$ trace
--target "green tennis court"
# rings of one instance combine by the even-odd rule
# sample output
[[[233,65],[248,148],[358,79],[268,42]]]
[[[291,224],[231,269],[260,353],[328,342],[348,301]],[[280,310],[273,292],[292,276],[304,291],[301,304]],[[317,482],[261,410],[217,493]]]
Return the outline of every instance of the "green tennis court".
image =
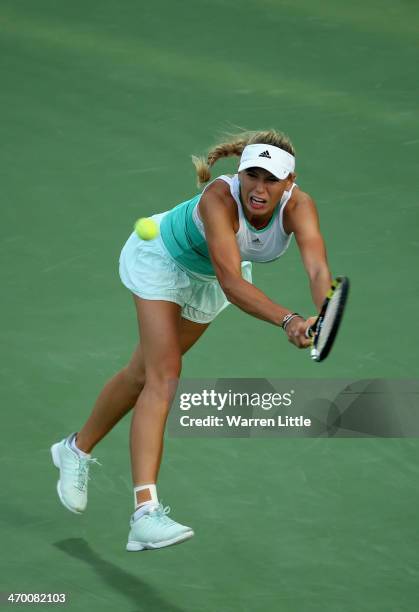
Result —
[[[94,452],[103,466],[94,468],[87,512],[82,517],[67,513],[55,497],[56,471],[50,463],[49,445],[81,426],[104,382],[127,361],[138,339],[132,299],[118,278],[118,256],[136,218],[166,210],[197,192],[190,154],[202,154],[226,131],[275,127],[289,134],[297,149],[297,182],[317,200],[332,271],[350,276],[353,288],[345,321],[332,357],[320,366],[288,344],[281,331],[231,307],[222,314],[184,360],[183,376],[191,378],[417,378],[418,248],[417,162],[419,145],[418,78],[419,7],[415,3],[380,0],[346,2],[198,0],[139,2],[23,0],[0,1],[1,127],[2,381],[2,472],[0,592],[68,593],[70,611],[111,610],[175,612],[414,612],[419,606],[419,558],[417,540],[419,445],[418,439],[191,439],[168,437],[159,485],[163,501],[170,504],[181,521],[193,526],[197,536],[184,545],[154,552],[130,554],[124,551],[132,502],[128,446],[129,417],[122,421]],[[305,275],[295,243],[279,263],[255,266],[254,282],[272,298],[308,315],[313,312]],[[232,159],[217,164],[216,172],[234,171]]]

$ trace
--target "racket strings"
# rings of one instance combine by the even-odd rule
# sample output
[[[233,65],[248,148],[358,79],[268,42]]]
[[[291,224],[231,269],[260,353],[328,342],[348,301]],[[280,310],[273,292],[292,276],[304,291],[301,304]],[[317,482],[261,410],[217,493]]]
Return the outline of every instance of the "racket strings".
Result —
[[[331,333],[333,329],[336,318],[336,316],[338,313],[341,300],[341,295],[342,291],[340,286],[335,291],[330,299],[329,303],[326,310],[317,339],[316,346],[317,350],[321,352],[326,344]]]

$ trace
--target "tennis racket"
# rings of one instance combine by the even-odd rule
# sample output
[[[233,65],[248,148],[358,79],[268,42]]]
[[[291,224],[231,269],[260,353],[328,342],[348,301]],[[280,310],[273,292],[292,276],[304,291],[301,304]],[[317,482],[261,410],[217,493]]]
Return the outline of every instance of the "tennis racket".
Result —
[[[333,282],[320,311],[319,315],[314,323],[306,332],[306,336],[312,338],[312,345],[310,355],[313,360],[319,362],[323,361],[329,354],[335,340],[342,318],[348,296],[350,283],[348,277],[337,277]]]

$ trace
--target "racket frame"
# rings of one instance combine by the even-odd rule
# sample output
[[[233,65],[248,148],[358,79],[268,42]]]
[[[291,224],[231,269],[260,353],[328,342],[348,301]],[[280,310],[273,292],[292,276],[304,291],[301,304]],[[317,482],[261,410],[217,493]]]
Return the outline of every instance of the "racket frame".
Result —
[[[313,361],[320,362],[326,358],[330,352],[339,329],[349,292],[350,283],[348,278],[343,276],[339,276],[334,279],[323,303],[319,314],[315,322],[308,330],[307,336],[312,338],[312,347],[310,351],[310,355]],[[324,321],[328,306],[334,294],[340,286],[342,292],[339,305],[336,313],[334,322],[328,338],[321,352],[317,348],[317,344]]]

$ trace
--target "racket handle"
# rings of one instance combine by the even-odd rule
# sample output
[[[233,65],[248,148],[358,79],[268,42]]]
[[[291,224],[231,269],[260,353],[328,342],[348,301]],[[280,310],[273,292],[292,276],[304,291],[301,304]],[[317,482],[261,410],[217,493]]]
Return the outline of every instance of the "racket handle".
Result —
[[[307,328],[305,332],[305,337],[308,339],[313,337],[315,332],[315,325]]]
[[[312,348],[310,352],[310,356],[312,360],[317,361],[318,361],[319,356],[319,352],[316,348]]]

